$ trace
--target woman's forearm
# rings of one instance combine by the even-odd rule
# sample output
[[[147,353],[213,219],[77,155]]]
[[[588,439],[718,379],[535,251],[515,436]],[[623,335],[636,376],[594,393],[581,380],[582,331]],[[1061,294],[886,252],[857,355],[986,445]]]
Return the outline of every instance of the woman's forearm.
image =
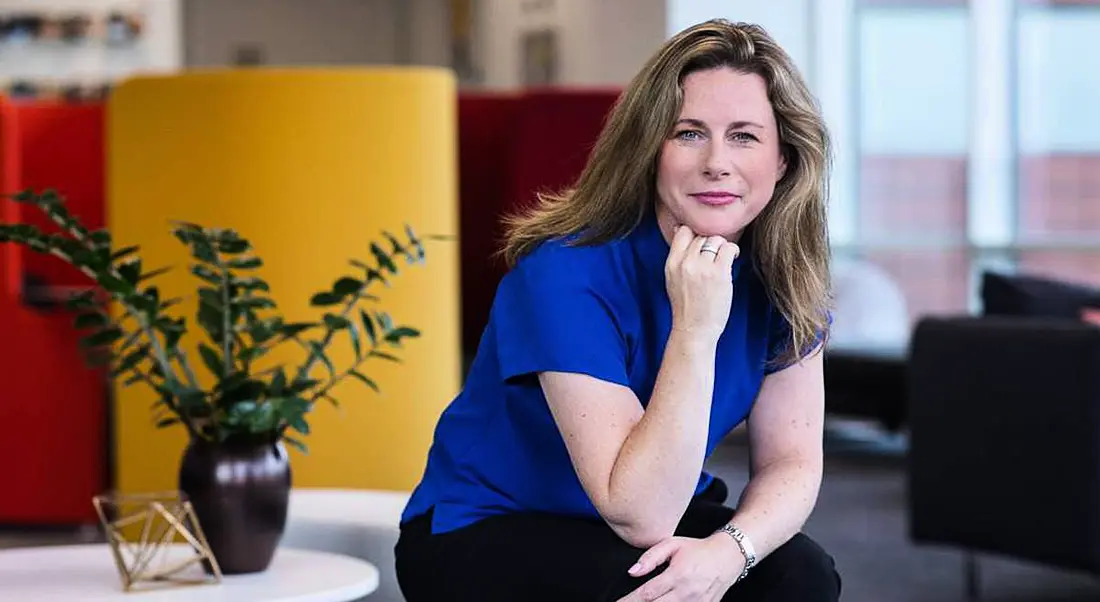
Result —
[[[653,391],[643,416],[624,442],[611,472],[608,491],[614,509],[608,517],[612,527],[628,542],[639,547],[647,547],[672,535],[695,490],[703,466],[708,436],[717,342],[674,329],[669,337]]]
[[[776,461],[759,469],[750,479],[742,495],[731,522],[751,540],[758,562],[789,540],[801,530],[815,505],[822,478],[822,458],[790,458]],[[738,560],[742,560],[742,554],[736,543],[724,533],[712,535],[728,542],[730,549]]]

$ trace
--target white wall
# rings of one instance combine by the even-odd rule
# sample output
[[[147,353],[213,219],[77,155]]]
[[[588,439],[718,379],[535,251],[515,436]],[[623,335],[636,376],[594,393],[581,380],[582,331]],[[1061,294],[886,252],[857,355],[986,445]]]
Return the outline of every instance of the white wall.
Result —
[[[621,86],[631,78],[648,56],[665,40],[665,0],[546,0],[534,2],[523,0],[482,0],[479,4],[477,23],[480,59],[484,70],[483,87],[495,89],[512,89],[522,86],[522,38],[525,33],[549,29],[558,32],[558,84],[572,86]]]
[[[1022,153],[1083,152],[1100,152],[1100,49],[1100,11],[1093,7],[1077,9],[1063,8],[1056,10],[1023,10],[1019,23],[1019,70],[1017,87],[1019,103],[1019,143]]]
[[[390,0],[373,0],[362,2],[334,0],[185,0],[185,35],[187,64],[191,67],[223,66],[233,63],[238,47],[253,46],[261,51],[263,65],[302,65],[327,64],[391,63],[397,60],[396,11]]]
[[[852,100],[858,100],[862,154],[939,154],[964,155],[968,150],[971,93],[969,13],[966,9],[890,9],[861,10],[858,31],[859,90]],[[928,32],[936,32],[933,39]]]
[[[262,50],[264,65],[359,65],[406,64],[448,65],[450,53],[449,15],[446,0],[184,0],[186,63],[193,67],[225,66],[233,62],[237,47],[251,44]]]
[[[724,18],[732,21],[755,23],[765,28],[788,53],[808,80],[812,78],[811,47],[813,39],[811,35],[811,2],[819,0],[665,0],[668,17],[667,32],[670,36],[692,25],[714,18]]]
[[[8,44],[0,52],[0,79],[7,80],[17,78],[44,80],[97,82],[104,78],[113,79],[137,72],[154,72],[173,71],[182,64],[182,45],[180,33],[180,0],[0,0],[0,12],[7,14],[20,11],[36,13],[81,13],[101,17],[116,9],[139,9],[143,12],[145,29],[141,40],[131,46],[111,48],[96,41],[88,41],[75,44],[53,43],[28,45]]]

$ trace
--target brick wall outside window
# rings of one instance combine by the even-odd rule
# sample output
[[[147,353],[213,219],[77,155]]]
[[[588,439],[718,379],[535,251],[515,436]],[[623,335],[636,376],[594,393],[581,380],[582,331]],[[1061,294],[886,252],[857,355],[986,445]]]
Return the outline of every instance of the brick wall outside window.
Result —
[[[967,209],[966,159],[959,157],[871,157],[865,157],[861,164],[860,223],[862,240],[881,243],[869,245],[860,255],[891,273],[905,294],[913,321],[925,314],[946,314],[966,312],[972,291],[972,252],[965,246]],[[1100,152],[1094,155],[1074,154],[1021,157],[1019,163],[1018,235],[1020,242],[1060,241],[1072,235],[1074,241],[1100,245]],[[1014,252],[1018,271],[1100,286],[1100,250],[1046,248]],[[881,248],[900,244],[904,249]]]

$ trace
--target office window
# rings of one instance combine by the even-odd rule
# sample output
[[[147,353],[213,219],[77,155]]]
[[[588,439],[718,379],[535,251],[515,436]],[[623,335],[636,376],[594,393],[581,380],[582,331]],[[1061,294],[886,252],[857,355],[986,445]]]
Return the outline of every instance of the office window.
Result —
[[[859,172],[857,244],[862,258],[886,270],[904,292],[912,321],[926,314],[966,312],[969,303],[970,267],[967,240],[968,187],[967,182],[971,84],[970,67],[969,10],[965,2],[908,2],[880,0],[860,3],[857,9]]]
[[[1029,0],[1021,2],[1017,25],[1017,86],[1018,170],[1017,233],[1019,270],[1100,285],[1100,114],[1095,110],[1100,104],[1100,71],[1088,57],[1096,55],[1096,40],[1100,38],[1100,1],[1040,2]]]

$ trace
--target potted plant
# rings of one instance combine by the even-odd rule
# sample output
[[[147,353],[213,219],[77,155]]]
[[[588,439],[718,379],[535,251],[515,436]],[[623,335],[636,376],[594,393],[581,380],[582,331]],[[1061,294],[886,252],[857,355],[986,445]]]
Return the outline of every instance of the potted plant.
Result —
[[[179,488],[190,500],[223,574],[258,572],[267,568],[284,530],[291,477],[286,445],[307,449],[300,438],[310,433],[307,415],[321,401],[337,403],[331,392],[349,377],[376,391],[378,387],[362,368],[369,360],[400,361],[392,352],[419,332],[411,327],[395,323],[367,290],[399,273],[399,261],[415,264],[424,262],[423,242],[406,226],[406,241],[383,231],[384,240],[366,243],[370,261],[350,260],[355,272],[337,278],[330,289],[314,293],[309,303],[318,310],[319,320],[293,323],[282,318],[259,269],[264,265],[248,240],[235,231],[182,222],[173,223],[171,232],[189,250],[193,263],[188,267],[196,282],[197,310],[193,324],[177,314],[181,298],[163,298],[153,280],[168,268],[146,271],[137,247],[115,248],[108,230],[90,231],[66,209],[63,199],[53,191],[24,191],[11,197],[15,202],[40,209],[60,230],[49,234],[30,224],[0,224],[0,243],[11,242],[61,258],[91,278],[99,286],[68,299],[67,306],[76,312],[75,327],[89,332],[81,341],[93,363],[106,366],[122,386],[144,385],[153,392],[156,427],[184,427],[190,438],[180,463]],[[281,344],[301,348],[301,361],[294,366],[264,363],[264,357]],[[327,352],[337,340],[353,347],[352,365],[336,367]],[[181,344],[196,324],[200,332],[194,356]],[[202,380],[194,358],[210,376]]]

